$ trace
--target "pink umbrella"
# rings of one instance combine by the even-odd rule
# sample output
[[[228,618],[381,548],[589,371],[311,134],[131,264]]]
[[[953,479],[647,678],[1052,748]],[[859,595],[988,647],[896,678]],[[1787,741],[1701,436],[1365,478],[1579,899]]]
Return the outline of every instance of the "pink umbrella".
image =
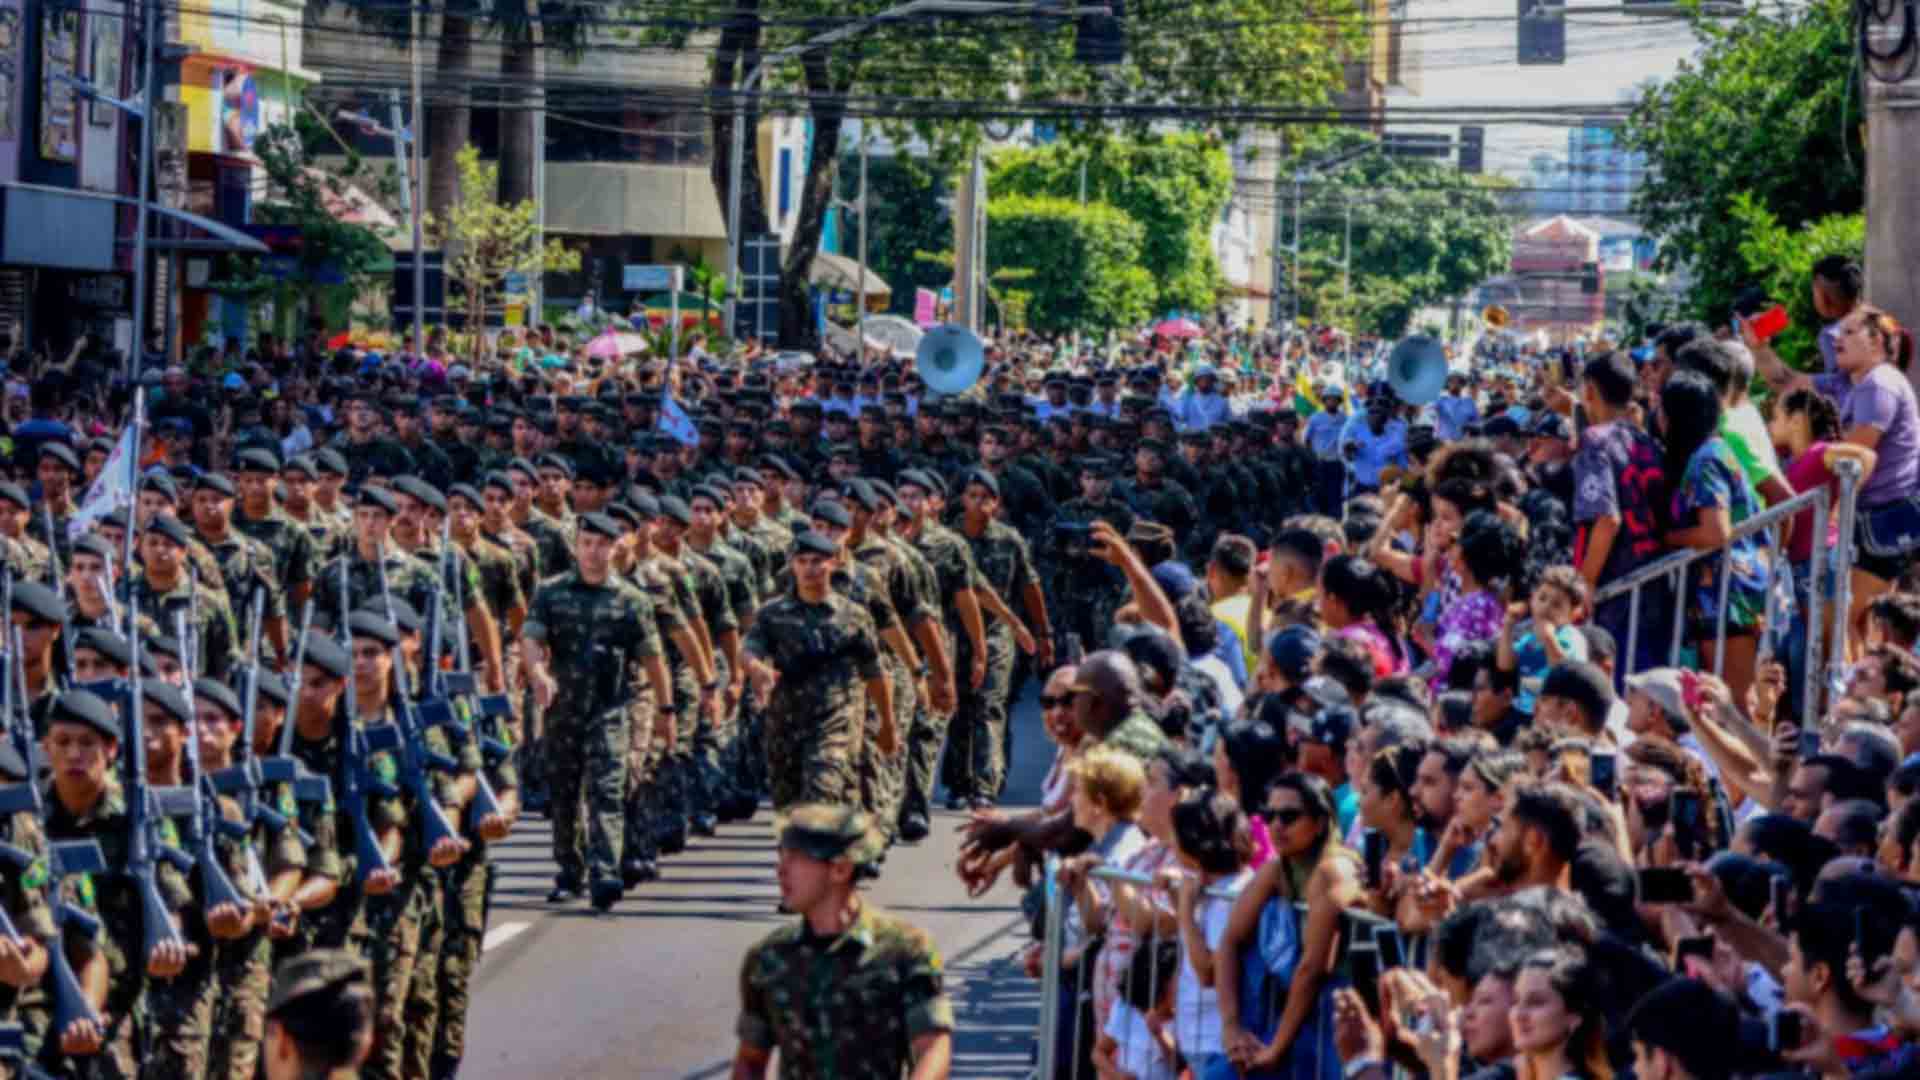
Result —
[[[609,331],[601,334],[590,341],[586,347],[587,353],[590,357],[605,359],[617,359],[621,353],[619,342],[613,333]]]
[[[1187,318],[1177,318],[1163,321],[1154,327],[1153,332],[1156,336],[1173,339],[1191,338],[1201,336],[1204,330],[1196,323]]]

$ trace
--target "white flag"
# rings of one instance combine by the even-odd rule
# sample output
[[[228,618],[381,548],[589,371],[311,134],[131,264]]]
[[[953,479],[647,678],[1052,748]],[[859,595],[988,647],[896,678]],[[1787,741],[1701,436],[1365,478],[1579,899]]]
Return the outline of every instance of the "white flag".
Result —
[[[132,507],[133,492],[129,488],[129,461],[137,452],[136,427],[130,424],[124,431],[107,461],[88,489],[78,511],[68,520],[67,527],[70,541],[85,535],[98,520],[120,507]]]

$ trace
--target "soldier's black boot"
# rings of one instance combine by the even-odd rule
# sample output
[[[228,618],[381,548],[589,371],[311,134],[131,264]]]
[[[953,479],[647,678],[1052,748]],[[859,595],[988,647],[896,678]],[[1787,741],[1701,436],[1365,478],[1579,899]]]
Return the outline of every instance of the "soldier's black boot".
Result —
[[[555,904],[569,903],[580,898],[582,891],[582,887],[579,881],[564,877],[557,877],[554,889],[547,895],[547,902]]]
[[[618,879],[601,879],[594,882],[591,889],[591,903],[596,911],[605,912],[611,909],[621,898],[624,892],[624,888]]]
[[[914,812],[906,815],[900,820],[898,839],[904,843],[917,843],[930,834],[930,823],[924,815]]]
[[[436,1054],[431,1064],[429,1076],[431,1080],[454,1080],[458,1073],[460,1063],[460,1059],[443,1054]]]
[[[674,827],[657,835],[658,847],[661,854],[666,855],[678,854],[685,850],[687,843],[688,835],[684,823],[676,823]]]
[[[695,814],[691,824],[691,831],[698,836],[711,837],[716,834],[718,822],[714,814],[708,813]]]
[[[628,856],[622,860],[621,874],[624,887],[629,888],[657,879],[658,872],[653,860],[637,856]]]

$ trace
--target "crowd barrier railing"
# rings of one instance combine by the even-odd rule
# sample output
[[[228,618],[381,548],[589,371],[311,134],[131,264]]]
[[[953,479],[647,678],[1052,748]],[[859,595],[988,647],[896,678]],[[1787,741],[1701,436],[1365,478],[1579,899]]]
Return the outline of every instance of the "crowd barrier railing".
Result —
[[[1800,664],[1802,727],[1810,727],[1819,716],[1820,687],[1844,665],[1851,598],[1849,579],[1854,556],[1855,514],[1860,475],[1859,464],[1848,461],[1837,464],[1841,493],[1836,501],[1824,486],[1789,498],[1733,526],[1726,541],[1714,548],[1675,550],[1597,589],[1593,601],[1594,608],[1623,596],[1629,597],[1628,638],[1619,644],[1618,662],[1624,674],[1633,674],[1641,626],[1641,600],[1645,588],[1661,581],[1672,584],[1673,625],[1667,665],[1677,667],[1685,640],[1688,571],[1706,559],[1725,559],[1733,543],[1757,534],[1765,534],[1769,577],[1762,642],[1771,640],[1778,615],[1778,575],[1793,573],[1781,544],[1782,527],[1801,512],[1812,509],[1814,517],[1809,575],[1804,664]],[[1722,674],[1725,664],[1728,598],[1732,574],[1719,574],[1713,673]],[[1830,632],[1824,633],[1822,582],[1836,581]],[[1823,542],[1836,513],[1840,532],[1832,548]],[[1828,639],[1832,641],[1831,670],[1823,666]]]

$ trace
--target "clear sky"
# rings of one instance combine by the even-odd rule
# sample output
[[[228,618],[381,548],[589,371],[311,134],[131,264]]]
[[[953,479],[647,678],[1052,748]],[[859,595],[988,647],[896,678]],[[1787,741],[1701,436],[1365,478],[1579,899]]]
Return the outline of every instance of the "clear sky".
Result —
[[[1517,65],[1517,0],[1409,0],[1407,33],[1420,50],[1422,82],[1417,96],[1396,88],[1389,94],[1389,106],[1446,107],[1605,104],[1628,100],[1637,84],[1666,75],[1696,50],[1695,39],[1683,21],[1608,14],[1578,15],[1581,7],[1619,7],[1619,0],[1569,0],[1566,33],[1567,63],[1563,66]],[[1565,127],[1488,123],[1486,141],[1486,171],[1524,178],[1530,157],[1543,151],[1565,156]],[[1390,122],[1390,131],[1457,131],[1458,120],[1434,127]]]

